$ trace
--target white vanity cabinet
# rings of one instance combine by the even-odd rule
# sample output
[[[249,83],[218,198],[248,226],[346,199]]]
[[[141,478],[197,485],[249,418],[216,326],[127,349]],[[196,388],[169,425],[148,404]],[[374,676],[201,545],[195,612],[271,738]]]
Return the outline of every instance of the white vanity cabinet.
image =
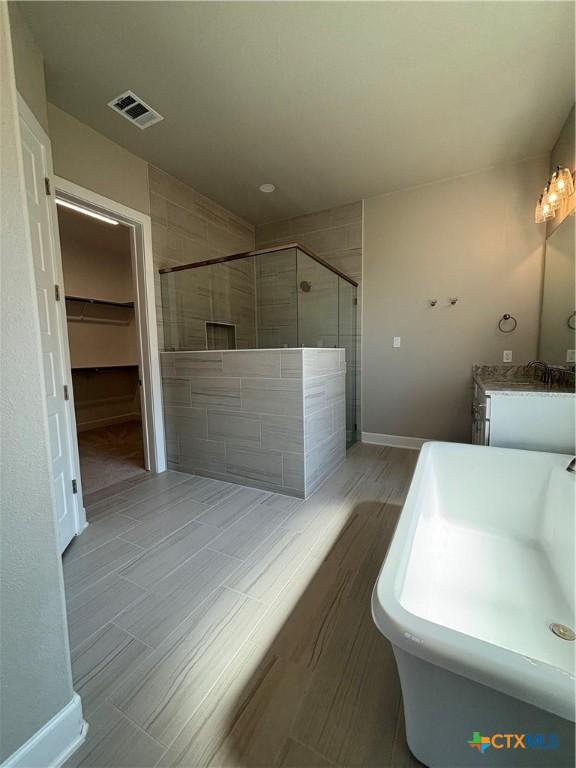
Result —
[[[576,453],[576,397],[575,393],[555,392],[515,392],[485,391],[475,383],[474,390],[472,442],[477,444],[570,454]]]

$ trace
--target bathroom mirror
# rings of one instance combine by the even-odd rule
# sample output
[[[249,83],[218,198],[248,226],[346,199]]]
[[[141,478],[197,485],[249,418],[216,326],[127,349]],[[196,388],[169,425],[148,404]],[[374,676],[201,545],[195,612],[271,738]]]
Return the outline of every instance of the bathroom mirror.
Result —
[[[546,241],[539,347],[539,359],[551,364],[562,365],[574,363],[576,343],[575,254],[575,240],[576,218],[573,211],[555,230]]]

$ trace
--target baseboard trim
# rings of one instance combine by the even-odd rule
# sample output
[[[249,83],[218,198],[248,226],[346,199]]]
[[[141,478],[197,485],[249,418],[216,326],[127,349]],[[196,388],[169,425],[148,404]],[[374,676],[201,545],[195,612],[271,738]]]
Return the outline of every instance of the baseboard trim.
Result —
[[[392,435],[376,433],[361,432],[361,442],[371,444],[419,450],[423,445],[431,439],[410,437],[398,435]]]
[[[75,693],[69,703],[62,709],[15,752],[2,763],[1,768],[58,768],[78,749],[85,740],[88,726],[83,717],[80,697]]]

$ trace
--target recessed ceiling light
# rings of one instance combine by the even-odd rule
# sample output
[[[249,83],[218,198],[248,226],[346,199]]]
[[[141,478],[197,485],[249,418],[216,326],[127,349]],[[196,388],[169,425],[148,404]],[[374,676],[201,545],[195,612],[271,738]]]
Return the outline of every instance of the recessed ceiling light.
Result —
[[[270,183],[265,183],[261,185],[260,184],[259,190],[264,193],[271,193],[275,191],[275,185]]]
[[[119,222],[109,217],[91,210],[75,204],[61,198],[56,198],[57,205],[68,208],[80,213],[112,225],[118,225]]]

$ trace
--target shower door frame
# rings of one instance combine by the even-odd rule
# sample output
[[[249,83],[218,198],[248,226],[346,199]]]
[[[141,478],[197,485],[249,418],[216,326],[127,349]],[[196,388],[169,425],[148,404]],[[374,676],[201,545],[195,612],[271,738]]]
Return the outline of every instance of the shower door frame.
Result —
[[[358,283],[343,272],[329,263],[305,246],[295,240],[287,243],[229,255],[201,261],[169,267],[161,268],[159,274],[165,274],[219,264],[227,262],[290,249],[293,248],[298,249],[330,271],[334,273],[345,280],[349,283],[358,288]]]

